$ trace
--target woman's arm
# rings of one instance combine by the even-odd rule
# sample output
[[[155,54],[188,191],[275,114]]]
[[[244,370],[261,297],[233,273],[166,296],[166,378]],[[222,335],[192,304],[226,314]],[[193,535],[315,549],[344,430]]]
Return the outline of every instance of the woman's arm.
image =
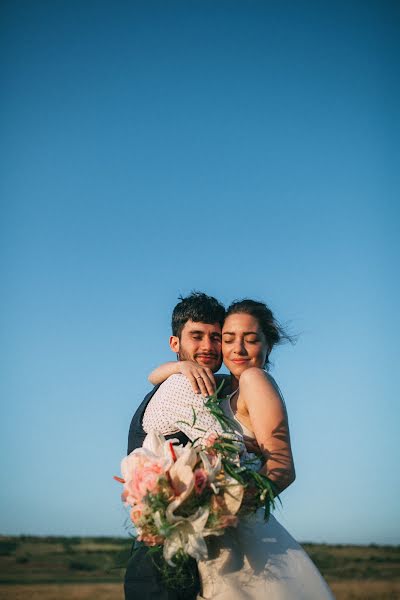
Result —
[[[204,396],[209,396],[213,394],[216,388],[214,376],[211,369],[203,367],[194,361],[187,360],[185,361],[177,361],[164,363],[152,371],[148,377],[148,380],[154,385],[160,384],[173,374],[184,374],[189,380],[195,393],[201,394]]]
[[[172,361],[163,364],[157,367],[152,371],[148,377],[148,379],[153,385],[157,385],[162,383],[171,375],[180,373],[178,365],[180,361]]]
[[[263,370],[258,368],[250,368],[243,372],[240,378],[240,395],[247,407],[253,430],[261,451],[265,458],[265,464],[260,471],[266,475],[275,483],[279,494],[295,480],[295,472],[290,442],[290,438],[287,414],[282,400],[277,391]]]

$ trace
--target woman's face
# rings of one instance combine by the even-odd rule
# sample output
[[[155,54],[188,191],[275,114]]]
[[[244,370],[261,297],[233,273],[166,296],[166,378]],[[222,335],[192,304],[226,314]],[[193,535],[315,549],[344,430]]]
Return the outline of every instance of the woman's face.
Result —
[[[222,333],[222,345],[223,361],[226,366],[235,377],[239,378],[242,372],[250,367],[256,367],[263,368],[266,360],[268,349],[265,336],[260,327],[258,320],[249,314],[243,313],[237,313],[227,317],[224,323]]]

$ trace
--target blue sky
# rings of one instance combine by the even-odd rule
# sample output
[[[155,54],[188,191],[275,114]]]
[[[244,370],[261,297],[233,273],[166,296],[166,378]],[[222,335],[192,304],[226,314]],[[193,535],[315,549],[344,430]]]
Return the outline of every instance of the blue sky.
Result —
[[[274,352],[272,373],[286,395],[298,480],[283,494],[278,519],[301,541],[399,543],[398,390],[396,379],[399,334],[398,269],[399,9],[397,2],[274,2],[270,1],[72,2],[2,2],[0,67],[2,80],[0,157],[2,294],[1,299],[1,442],[2,488],[0,532],[18,534],[124,535],[125,512],[119,501],[120,488],[112,479],[125,452],[130,418],[149,386],[145,378],[155,365],[172,358],[168,345],[170,315],[179,295],[198,288],[226,302],[246,296],[266,301],[299,338],[296,346],[283,346]]]

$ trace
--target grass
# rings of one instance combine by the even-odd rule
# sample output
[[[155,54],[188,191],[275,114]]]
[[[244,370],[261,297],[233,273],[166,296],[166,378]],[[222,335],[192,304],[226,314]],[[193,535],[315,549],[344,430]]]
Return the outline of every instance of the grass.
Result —
[[[381,580],[377,581],[371,580],[358,580],[351,580],[330,582],[330,586],[337,600],[395,600],[400,598],[400,581],[389,581]],[[115,596],[116,600],[119,596]]]
[[[108,583],[99,584],[94,583],[90,584],[40,584],[32,585],[28,584],[24,585],[4,585],[0,586],[0,600],[30,600],[123,600],[123,591],[122,584]]]
[[[128,559],[132,543],[130,539],[110,538],[71,538],[31,537],[27,536],[15,537],[0,536],[0,586],[6,584],[18,584],[83,583],[87,582],[108,583],[117,583],[123,580],[124,569]]]
[[[119,538],[66,538],[60,537],[0,536],[0,599],[15,600],[29,598],[33,600],[91,600],[123,600],[123,582],[124,570],[131,548],[131,540]],[[367,546],[304,544],[304,548],[327,580],[338,600],[391,600],[400,597],[400,546]]]
[[[327,579],[336,580],[364,580],[368,579],[381,580],[387,580],[400,578],[400,547],[396,546],[378,546],[374,545],[366,546],[360,546],[338,545],[334,546],[310,544],[303,544],[304,548],[314,562]]]

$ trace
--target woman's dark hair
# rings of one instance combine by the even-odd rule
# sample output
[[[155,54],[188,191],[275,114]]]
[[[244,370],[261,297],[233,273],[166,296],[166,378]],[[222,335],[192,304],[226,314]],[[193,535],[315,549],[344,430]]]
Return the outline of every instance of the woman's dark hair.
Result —
[[[191,320],[195,322],[202,322],[208,324],[219,323],[222,327],[225,316],[225,308],[217,299],[200,292],[194,291],[187,297],[179,296],[180,301],[175,307],[172,314],[172,335],[180,337],[183,328],[187,321]]]
[[[265,336],[268,347],[266,361],[264,367],[267,368],[269,364],[269,356],[274,346],[285,341],[289,341],[294,344],[294,338],[286,332],[282,325],[277,321],[272,312],[265,303],[248,299],[244,299],[239,301],[234,301],[228,308],[226,312],[226,318],[234,314],[248,314],[257,319],[261,329]]]

